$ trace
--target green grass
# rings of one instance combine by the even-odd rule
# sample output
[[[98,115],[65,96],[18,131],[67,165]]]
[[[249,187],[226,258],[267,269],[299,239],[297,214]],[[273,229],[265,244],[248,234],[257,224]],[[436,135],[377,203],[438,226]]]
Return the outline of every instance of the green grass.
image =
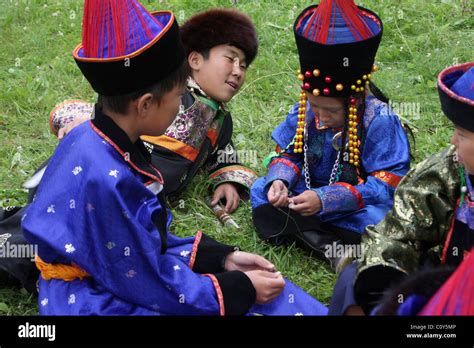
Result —
[[[36,167],[49,157],[57,143],[48,126],[48,115],[53,106],[64,99],[82,99],[94,101],[94,94],[73,61],[71,52],[80,39],[82,1],[78,0],[2,0],[0,22],[0,205],[23,205],[27,195],[20,187]],[[417,161],[445,147],[449,140],[452,127],[440,110],[436,87],[436,78],[439,71],[449,65],[473,59],[473,10],[471,1],[451,0],[434,1],[414,0],[365,0],[357,3],[377,12],[385,23],[384,36],[377,60],[381,70],[375,76],[375,82],[397,103],[419,103],[421,114],[401,113],[403,119],[415,131],[417,142],[415,154]],[[248,72],[246,85],[230,104],[234,119],[235,140],[240,150],[257,150],[260,161],[274,148],[269,136],[273,128],[284,119],[286,112],[298,97],[298,85],[295,75],[298,64],[292,29],[292,24],[298,12],[313,2],[305,0],[297,3],[291,0],[275,1],[245,1],[239,0],[236,7],[250,14],[256,23],[261,43],[260,53]],[[243,204],[235,214],[235,219],[241,226],[240,230],[226,229],[219,224],[201,199],[206,192],[205,177],[198,178],[183,196],[184,208],[176,208],[173,230],[182,237],[201,230],[220,240],[266,256],[289,278],[324,303],[328,303],[336,277],[322,263],[295,247],[273,247],[257,239],[251,220],[250,203]],[[196,12],[213,6],[232,7],[232,1],[191,0],[173,1],[142,1],[148,9],[172,9],[181,22]],[[36,299],[17,289],[0,289],[0,314],[36,314]],[[253,168],[262,176],[266,171],[260,164]]]

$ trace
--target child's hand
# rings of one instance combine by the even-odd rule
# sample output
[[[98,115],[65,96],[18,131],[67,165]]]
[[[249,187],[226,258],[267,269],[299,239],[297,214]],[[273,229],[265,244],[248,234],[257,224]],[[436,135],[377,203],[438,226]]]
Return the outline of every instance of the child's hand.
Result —
[[[273,206],[278,207],[287,207],[288,205],[288,190],[286,186],[283,181],[279,180],[275,180],[272,184],[268,192],[267,197],[269,201]]]
[[[231,253],[226,257],[225,264],[225,271],[231,271],[238,270],[244,272],[255,270],[262,270],[270,272],[275,272],[276,270],[274,265],[263,257],[258,255],[245,252],[236,251],[236,252]]]
[[[91,119],[90,118],[87,114],[87,116],[83,116],[75,118],[75,119],[68,123],[63,127],[59,129],[58,134],[58,139],[61,140],[65,136],[73,129],[83,123]]]
[[[319,212],[322,208],[322,204],[320,199],[316,192],[311,190],[307,190],[297,196],[292,198],[291,200],[293,204],[291,204],[290,208],[298,213],[303,216],[310,216]]]
[[[213,198],[211,202],[212,207],[218,203],[220,199],[225,198],[226,200],[226,205],[224,209],[227,213],[231,213],[235,211],[239,205],[240,197],[238,192],[236,188],[233,184],[229,183],[223,183],[218,186],[214,192]]]
[[[270,302],[274,300],[282,291],[285,285],[285,282],[282,276],[279,272],[275,273],[257,270],[253,270],[255,271],[244,272],[250,279],[256,291],[256,303],[261,304],[265,304]]]

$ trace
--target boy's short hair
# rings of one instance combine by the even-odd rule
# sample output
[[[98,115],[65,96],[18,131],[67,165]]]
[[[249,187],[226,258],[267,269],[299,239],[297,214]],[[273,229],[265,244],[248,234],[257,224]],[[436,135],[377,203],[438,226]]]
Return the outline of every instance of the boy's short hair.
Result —
[[[188,19],[181,27],[180,32],[183,44],[185,47],[187,57],[193,51],[201,53],[207,60],[210,49],[216,46],[226,44],[234,46],[242,50],[245,55],[247,65],[250,65],[257,53],[259,44],[255,27],[252,21],[248,15],[240,11],[232,9],[213,9],[197,14]]]
[[[140,91],[130,93],[125,95],[115,96],[104,96],[99,94],[97,102],[101,108],[123,115],[127,114],[130,103],[147,93],[151,93],[153,96],[155,101],[159,103],[165,94],[169,92],[177,86],[184,86],[189,75],[189,67],[186,61],[179,68],[162,80],[156,83],[151,86]]]

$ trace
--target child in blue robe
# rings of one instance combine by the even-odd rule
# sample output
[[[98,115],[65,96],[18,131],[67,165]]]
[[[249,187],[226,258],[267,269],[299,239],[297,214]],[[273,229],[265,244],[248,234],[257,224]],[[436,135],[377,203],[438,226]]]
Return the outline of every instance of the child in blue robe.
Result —
[[[328,248],[337,243],[358,243],[366,225],[378,223],[392,206],[394,189],[410,168],[410,148],[405,132],[397,116],[391,110],[386,99],[371,81],[372,75],[377,69],[373,63],[383,32],[382,21],[374,12],[355,6],[354,1],[338,1],[324,0],[319,4],[305,9],[297,18],[294,29],[301,67],[298,74],[302,90],[299,100],[290,111],[287,117],[273,132],[272,136],[277,146],[276,151],[269,159],[267,175],[257,180],[251,190],[254,223],[258,233],[262,238],[278,242],[295,239],[309,246],[321,256],[334,260],[338,259],[337,255],[328,255]]]
[[[184,60],[185,55],[179,39],[179,30],[173,14],[167,10],[149,14],[137,0],[85,0],[82,43],[72,52],[76,63],[99,96],[91,121],[78,126],[60,143],[50,161],[35,198],[22,217],[22,226],[27,240],[38,247],[36,264],[41,273],[39,281],[39,306],[41,315],[241,315],[245,314],[278,315],[326,314],[326,308],[301,289],[284,279],[270,262],[259,256],[235,250],[232,246],[223,245],[199,232],[195,237],[180,238],[168,233],[171,217],[160,194],[165,184],[158,169],[151,165],[150,156],[139,137],[144,134],[154,136],[163,134],[176,115],[187,76]]]

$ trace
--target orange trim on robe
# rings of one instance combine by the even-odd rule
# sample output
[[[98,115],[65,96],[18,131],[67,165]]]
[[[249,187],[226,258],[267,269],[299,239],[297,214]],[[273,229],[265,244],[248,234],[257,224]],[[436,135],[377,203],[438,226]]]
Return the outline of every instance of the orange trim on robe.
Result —
[[[210,274],[203,274],[203,276],[205,276],[209,277],[212,281],[214,288],[215,286],[216,294],[218,299],[220,310],[220,316],[224,316],[225,314],[224,299],[223,294],[218,281],[216,277],[214,275]]]
[[[200,243],[202,236],[202,232],[200,231],[198,231],[194,242],[190,259],[189,264],[190,269],[193,269],[197,253],[198,247]]]
[[[199,153],[199,151],[193,147],[186,144],[168,136],[163,135],[161,136],[141,136],[140,138],[144,141],[148,142],[152,144],[161,146],[171,151],[176,153],[185,158],[193,162],[195,161]]]
[[[394,188],[396,188],[402,179],[403,177],[394,174],[387,171],[377,171],[370,174],[370,175],[377,178],[382,181]]]

